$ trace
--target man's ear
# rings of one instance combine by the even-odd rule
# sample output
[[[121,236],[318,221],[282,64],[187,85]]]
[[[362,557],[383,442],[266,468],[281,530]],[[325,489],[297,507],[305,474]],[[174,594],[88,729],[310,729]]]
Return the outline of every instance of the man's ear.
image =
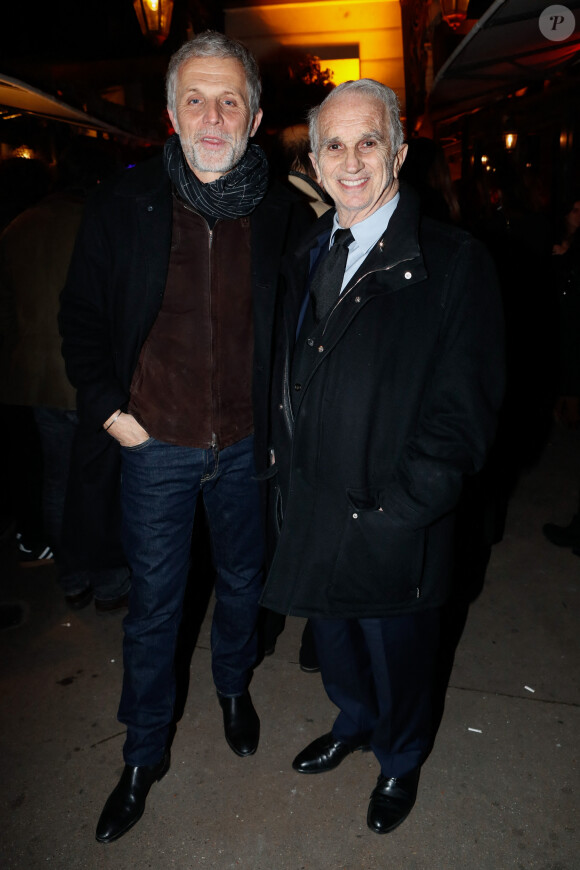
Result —
[[[317,183],[322,186],[321,176],[317,160],[315,155],[313,152],[309,152],[309,157],[315,172],[316,178]]]
[[[253,119],[249,135],[251,137],[253,137],[257,131],[261,122],[263,115],[263,111],[260,107],[256,113]]]
[[[395,178],[398,178],[399,173],[407,155],[408,149],[408,144],[404,143],[399,149],[395,158],[393,168],[393,174]]]
[[[177,121],[173,112],[168,108],[167,110],[173,128],[178,135],[179,133],[179,129]]]

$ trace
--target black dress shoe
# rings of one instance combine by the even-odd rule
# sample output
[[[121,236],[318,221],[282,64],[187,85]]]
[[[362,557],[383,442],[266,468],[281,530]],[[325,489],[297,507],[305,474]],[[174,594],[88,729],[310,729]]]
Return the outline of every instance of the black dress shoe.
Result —
[[[376,786],[371,795],[367,817],[368,827],[375,832],[381,834],[391,832],[406,819],[415,803],[420,773],[420,768],[405,776],[396,778],[380,775]]]
[[[568,526],[561,526],[551,523],[545,523],[542,529],[544,535],[552,544],[562,547],[573,548],[576,552],[580,547],[580,514],[575,514]]]
[[[96,838],[98,842],[107,843],[117,840],[133,827],[139,820],[143,814],[148,793],[153,783],[160,780],[169,770],[170,762],[170,754],[167,750],[160,762],[153,766],[133,766],[126,765],[118,784],[107,800],[99,820],[96,831]]]
[[[73,610],[79,610],[89,605],[93,598],[93,592],[91,587],[87,587],[86,589],[78,593],[69,595],[65,595],[66,604]]]
[[[223,712],[223,718],[226,741],[235,754],[241,757],[252,755],[256,752],[259,740],[260,721],[251,700],[250,693],[246,690],[242,695],[235,697],[225,697],[218,694],[218,698]]]
[[[337,767],[348,755],[357,750],[367,751],[371,748],[367,743],[351,744],[336,739],[331,732],[316,739],[297,755],[292,764],[293,769],[301,773],[306,773],[310,774],[327,772]]]
[[[129,599],[129,593],[124,593],[123,595],[110,599],[95,599],[95,608],[96,612],[101,614],[114,612],[121,609],[128,607]]]

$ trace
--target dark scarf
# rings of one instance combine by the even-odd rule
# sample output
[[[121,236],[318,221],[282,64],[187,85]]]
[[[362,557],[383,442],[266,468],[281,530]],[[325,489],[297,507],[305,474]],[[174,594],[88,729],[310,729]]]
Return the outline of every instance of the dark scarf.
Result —
[[[184,155],[178,135],[174,133],[167,141],[164,148],[164,165],[180,197],[197,211],[215,218],[226,218],[233,219],[250,214],[264,197],[268,184],[268,166],[266,157],[261,147],[255,144],[250,145],[236,167],[228,173],[209,183],[202,183],[188,165]]]

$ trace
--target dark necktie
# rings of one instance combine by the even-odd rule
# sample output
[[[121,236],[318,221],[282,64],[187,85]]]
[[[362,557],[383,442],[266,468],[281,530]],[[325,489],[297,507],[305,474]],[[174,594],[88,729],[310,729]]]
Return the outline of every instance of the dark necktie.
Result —
[[[310,292],[314,303],[315,318],[320,321],[333,305],[340,293],[348,255],[348,246],[354,239],[351,229],[340,229],[335,232],[332,246],[327,254],[319,264],[312,279]]]

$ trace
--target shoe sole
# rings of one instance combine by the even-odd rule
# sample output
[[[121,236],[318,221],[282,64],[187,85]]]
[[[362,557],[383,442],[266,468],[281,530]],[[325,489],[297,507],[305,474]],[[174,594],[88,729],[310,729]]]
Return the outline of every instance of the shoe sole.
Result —
[[[249,757],[255,754],[257,750],[258,745],[249,751],[243,752],[237,749],[226,737],[226,742],[232,751],[239,757]]]

